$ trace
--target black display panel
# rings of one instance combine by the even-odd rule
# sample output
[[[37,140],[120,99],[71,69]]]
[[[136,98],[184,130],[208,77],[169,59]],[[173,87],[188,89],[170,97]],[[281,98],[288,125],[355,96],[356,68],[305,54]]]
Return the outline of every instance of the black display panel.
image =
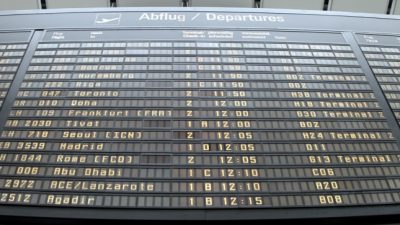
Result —
[[[399,84],[397,80],[397,77],[400,72],[400,63],[399,65],[400,57],[400,37],[396,36],[390,36],[362,34],[358,34],[357,37],[366,58],[381,87],[384,92],[387,99],[396,116],[398,121],[400,117],[399,110],[399,100],[398,96],[399,92]]]
[[[2,106],[9,89],[16,73],[19,65],[25,53],[31,34],[30,32],[5,32],[0,34],[0,107]]]
[[[178,11],[118,12],[62,12],[15,15],[3,14],[4,32],[0,32],[0,73],[4,105],[0,112],[0,214],[4,216],[20,216],[29,209],[33,217],[46,218],[155,220],[159,219],[186,220],[331,218],[392,215],[400,214],[400,162],[399,145],[400,131],[396,119],[400,110],[397,77],[400,67],[400,38],[392,34],[397,31],[385,25],[398,22],[396,18],[347,17],[339,14],[326,15],[288,14],[278,11],[215,12]],[[300,20],[330,20],[328,27],[312,25],[295,28]],[[381,24],[379,35],[358,24],[366,21]],[[350,31],[335,21],[346,19],[354,28]],[[32,17],[24,27],[19,26],[19,21],[28,16]],[[4,31],[13,23],[16,31]],[[67,17],[72,20],[55,22],[61,17]],[[54,19],[44,25],[43,18]],[[73,22],[79,16],[82,23]]]

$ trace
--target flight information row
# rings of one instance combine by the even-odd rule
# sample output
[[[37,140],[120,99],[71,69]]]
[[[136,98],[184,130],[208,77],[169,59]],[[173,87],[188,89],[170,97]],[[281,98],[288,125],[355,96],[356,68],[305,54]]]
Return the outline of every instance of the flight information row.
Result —
[[[10,119],[23,119],[27,117],[34,119],[42,118],[47,119],[60,118],[74,119],[89,118],[91,120],[112,118],[116,120],[125,119],[157,119],[161,118],[178,119],[189,118],[194,120],[199,119],[210,119],[219,118],[223,120],[229,119],[230,120],[241,119],[245,120],[256,119],[300,119],[298,120],[311,119],[348,120],[382,120],[386,118],[381,110],[349,110],[337,109],[336,111],[330,110],[305,109],[305,110],[294,109],[276,110],[272,109],[268,110],[257,109],[235,110],[227,110],[223,109],[213,110],[200,109],[194,110],[181,110],[173,108],[160,108],[154,109],[150,108],[138,109],[121,109],[117,108],[113,109],[59,109],[55,108],[47,109],[35,109],[35,110],[19,108],[10,110]]]
[[[220,73],[217,72],[213,73],[208,73],[200,72],[196,73],[190,72],[182,73],[184,72],[176,72],[172,73],[162,72],[158,73],[150,72],[133,73],[113,72],[106,73],[97,71],[93,73],[81,73],[77,72],[69,73],[55,73],[51,72],[45,73],[27,73],[24,78],[26,81],[33,80],[43,80],[62,81],[66,80],[70,81],[77,80],[95,80],[99,81],[106,80],[112,81],[113,80],[133,80],[137,81],[148,80],[193,80],[191,79],[200,80],[216,80],[220,79],[226,81],[237,81],[258,80],[279,81],[283,80],[304,81],[339,82],[353,83],[354,82],[367,82],[365,75],[359,74],[339,74],[341,73],[331,74],[326,73],[306,74],[286,73],[282,74],[276,73]]]
[[[20,99],[39,98],[47,99],[48,98],[82,98],[86,99],[107,98],[132,98],[132,96],[143,98],[144,97],[160,98],[164,97],[175,98],[182,97],[198,99],[199,98],[213,98],[217,99],[230,98],[246,99],[263,98],[263,99],[274,98],[284,99],[288,98],[295,99],[343,99],[352,100],[356,99],[361,100],[361,99],[365,100],[369,99],[374,100],[376,99],[374,93],[365,91],[365,92],[351,90],[341,91],[316,91],[312,90],[306,91],[273,91],[241,90],[200,89],[188,90],[174,90],[176,91],[151,89],[143,90],[117,90],[113,89],[93,90],[71,90],[67,89],[55,90],[30,90],[21,89],[16,96]]]
[[[131,129],[118,131],[114,129],[111,131],[85,131],[74,129],[69,129],[65,130],[3,130],[0,137],[4,139],[29,140],[69,140],[85,140],[100,141],[104,140],[111,141],[116,141],[120,140],[129,141],[144,140],[148,141],[153,140],[158,141],[181,140],[211,141],[214,140],[239,140],[266,141],[328,141],[332,140],[345,141],[355,140],[360,141],[385,141],[396,140],[391,131],[344,131],[340,129],[336,131],[310,131],[306,130],[302,132],[300,131],[294,131],[290,132],[281,130],[277,131],[251,131],[238,129],[237,131],[233,130],[225,131],[196,131],[192,130],[188,131],[177,131],[173,130],[163,131],[144,131]]]
[[[301,179],[324,178],[333,180],[339,178],[354,178],[358,180],[362,177],[368,178],[382,178],[399,177],[400,167],[395,165],[365,165],[354,167],[334,165],[321,167],[317,165],[298,166],[288,167],[285,165],[279,166],[275,165],[271,166],[246,167],[240,166],[226,166],[222,167],[219,165],[213,166],[183,167],[185,166],[141,165],[138,167],[118,167],[108,165],[104,167],[68,166],[62,165],[56,166],[44,165],[5,165],[0,168],[0,175],[6,177],[14,178],[21,177],[41,177],[45,178],[70,177],[75,179],[82,177],[86,179],[132,179],[133,177],[137,179],[160,180],[169,180],[176,181],[181,179],[185,181],[191,179],[212,180],[217,179],[228,180],[232,179],[237,180],[247,179],[265,181],[265,179],[292,179],[297,180]]]
[[[245,141],[236,142],[232,141],[217,142],[213,141],[204,141],[201,143],[187,143],[167,141],[168,142],[99,142],[75,142],[71,141],[65,142],[59,142],[52,140],[46,142],[36,141],[0,141],[0,149],[6,151],[48,152],[55,152],[55,154],[62,152],[68,153],[77,152],[93,153],[98,152],[107,152],[111,153],[115,152],[122,153],[148,153],[152,152],[161,153],[186,153],[190,152],[197,153],[211,153],[215,154],[222,153],[236,153],[234,154],[246,153],[250,154],[257,153],[307,153],[347,153],[351,152],[364,153],[372,153],[376,154],[376,152],[395,153],[399,152],[399,147],[395,141],[381,141],[377,140],[370,142],[332,142],[304,143],[296,142],[292,141],[291,143],[280,142],[257,143]]]
[[[250,167],[256,167],[262,165],[275,166],[287,165],[288,167],[301,165],[304,166],[324,165],[337,166],[341,164],[345,164],[351,166],[363,164],[373,165],[388,164],[395,164],[400,162],[400,154],[365,154],[343,153],[339,155],[327,154],[321,154],[299,155],[291,154],[290,156],[269,154],[263,155],[252,152],[253,153],[232,154],[228,153],[222,154],[189,153],[185,155],[181,154],[139,154],[135,153],[127,154],[99,154],[97,153],[89,154],[43,153],[7,153],[4,151],[0,156],[0,161],[2,165],[22,163],[24,165],[70,165],[85,166],[89,165],[123,167],[135,167],[145,165],[162,165],[185,166],[190,165],[194,168],[201,166],[215,166],[226,165],[224,166],[247,165]]]
[[[297,100],[254,100],[242,99],[238,100],[232,99],[227,100],[223,99],[218,99],[214,100],[208,99],[189,99],[185,100],[176,99],[176,100],[168,98],[164,99],[145,98],[139,99],[92,99],[88,100],[76,99],[64,100],[64,98],[57,99],[42,99],[44,100],[19,99],[14,101],[13,106],[17,108],[18,107],[49,109],[56,109],[62,107],[67,107],[70,109],[81,108],[85,109],[94,108],[112,109],[113,107],[118,108],[160,108],[169,107],[195,109],[214,108],[217,110],[226,109],[243,109],[260,108],[273,110],[276,109],[304,109],[308,110],[317,109],[349,109],[376,110],[381,108],[378,102],[369,100],[359,101],[328,101]]]
[[[337,65],[350,66],[359,65],[357,60],[353,59],[354,55],[353,53],[334,53],[334,55],[329,55],[336,58],[329,58],[325,56],[324,58],[311,58],[320,56],[321,54],[300,52],[290,53],[293,55],[297,55],[290,58],[286,57],[280,57],[281,53],[280,51],[278,56],[271,57],[271,54],[278,54],[278,52],[269,52],[269,58],[263,57],[250,57],[254,55],[247,57],[243,57],[242,55],[234,57],[196,56],[149,56],[151,57],[143,56],[122,56],[118,55],[109,57],[103,56],[96,57],[92,56],[88,57],[88,56],[83,57],[82,55],[73,57],[36,57],[31,60],[31,64],[61,64],[65,65],[72,64],[85,64],[92,65],[113,63],[128,64],[144,63],[155,64],[162,63],[160,64],[181,63],[192,63],[196,62],[200,64],[205,63],[236,64],[234,63],[246,64],[244,63],[253,64],[298,64]],[[14,60],[4,61],[3,64],[14,62]],[[186,53],[190,51],[187,50],[181,50]],[[247,55],[251,53],[256,54],[253,52],[247,52]],[[107,54],[103,50],[102,55]],[[177,55],[176,51],[173,52]],[[81,51],[80,54],[84,54]],[[197,52],[193,52],[194,55]],[[309,58],[303,58],[308,56]]]
[[[138,180],[131,180],[127,181],[121,180],[108,180],[54,179],[50,178],[44,179],[33,177],[28,179],[10,178],[0,178],[0,190],[46,191],[75,192],[125,193],[153,193],[157,194],[162,193],[227,193],[269,193],[273,194],[278,193],[291,193],[298,192],[302,193],[307,192],[319,193],[329,191],[336,191],[340,192],[349,191],[364,191],[373,190],[388,191],[400,189],[400,178],[378,179],[361,179],[357,180],[351,179],[341,179],[329,180],[321,178],[308,181],[300,180],[296,181],[286,180],[244,180],[236,181],[232,180],[216,181],[212,180],[204,181],[192,180],[182,181],[178,180],[174,181],[166,181],[158,180],[154,181]]]
[[[277,66],[261,65],[232,64],[228,65],[210,64],[183,64],[174,64],[170,65],[164,64],[140,64],[124,65],[114,64],[92,65],[66,65],[62,64],[56,65],[33,65],[29,66],[28,72],[56,72],[85,71],[93,72],[97,71],[110,72],[116,72],[123,71],[127,72],[132,71],[141,71],[145,72],[149,71],[151,72],[155,71],[160,72],[164,71],[177,72],[208,72],[206,71],[215,72],[244,72],[248,71],[256,73],[264,72],[283,72],[322,73],[337,73],[341,74],[345,73],[356,74],[361,74],[362,72],[361,68],[357,67],[329,66],[303,66],[281,65]],[[17,67],[2,67],[0,72],[11,72],[16,71]]]
[[[0,203],[5,204],[51,206],[84,207],[102,207],[125,208],[209,208],[258,208],[307,207],[317,207],[315,206],[331,207],[356,205],[361,206],[365,205],[384,204],[395,204],[400,202],[400,194],[396,192],[384,192],[348,193],[344,194],[336,193],[329,194],[299,195],[251,195],[247,194],[239,195],[223,195],[213,194],[189,195],[171,195],[167,196],[141,195],[116,195],[92,194],[88,195],[82,194],[67,194],[35,192],[23,193],[25,192],[18,192],[2,191],[0,194]]]
[[[361,90],[370,91],[371,89],[368,83],[362,82],[355,83],[311,82],[297,81],[291,82],[253,81],[255,82],[241,81],[200,81],[187,79],[189,80],[185,82],[183,81],[122,81],[71,81],[67,82],[63,81],[24,81],[21,85],[21,89],[58,89],[65,88],[81,90],[82,89],[119,89],[117,90],[126,89],[135,89],[139,90],[152,88],[157,89],[167,89],[171,90],[203,88],[216,89],[223,89],[227,88],[236,89],[250,89],[254,90],[261,89],[267,89],[292,90],[320,90],[318,89],[335,91],[349,90]]]
[[[231,129],[256,130],[261,129],[265,130],[276,129],[283,129],[326,130],[330,129],[335,130],[341,129],[348,130],[366,130],[370,129],[385,130],[390,129],[390,128],[386,121],[339,121],[317,120],[302,120],[294,121],[270,119],[263,118],[259,120],[233,120],[229,119],[221,120],[195,120],[191,117],[190,120],[177,120],[173,119],[165,120],[107,120],[64,120],[60,119],[56,120],[51,120],[11,119],[7,120],[5,127],[9,129],[11,128],[18,130],[22,128],[47,129],[89,129],[94,130],[108,128],[131,128],[133,127],[138,128],[177,129],[189,129],[196,130],[200,129],[205,130],[214,129],[218,129],[222,130]]]

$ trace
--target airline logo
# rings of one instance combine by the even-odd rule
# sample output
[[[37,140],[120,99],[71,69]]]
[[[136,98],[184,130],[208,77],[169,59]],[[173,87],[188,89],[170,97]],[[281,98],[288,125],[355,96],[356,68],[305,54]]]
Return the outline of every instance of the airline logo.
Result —
[[[95,24],[100,25],[119,25],[121,17],[121,14],[119,13],[101,13],[96,15]]]

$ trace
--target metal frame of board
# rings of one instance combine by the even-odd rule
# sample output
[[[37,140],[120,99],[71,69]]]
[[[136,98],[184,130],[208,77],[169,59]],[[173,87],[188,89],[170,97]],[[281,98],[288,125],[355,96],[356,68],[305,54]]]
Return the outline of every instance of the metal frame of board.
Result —
[[[400,205],[392,205],[388,205],[309,208],[256,209],[143,209],[87,208],[72,208],[61,207],[0,205],[0,215],[9,220],[58,220],[62,219],[89,220],[101,219],[114,220],[318,220],[332,222],[332,218],[336,218],[340,222],[352,220],[359,221],[363,219],[379,222],[386,221],[397,221],[400,214]],[[199,28],[195,26],[191,27],[191,22],[182,26],[173,23],[170,28],[162,24],[153,23],[139,24],[121,24],[114,27],[94,26],[93,21],[97,13],[119,13],[126,14],[125,18],[134,18],[134,13],[150,11],[155,12],[184,12],[192,15],[210,12],[210,8],[190,8],[184,9],[180,8],[162,9],[147,8],[133,9],[118,8],[103,10],[94,9],[30,11],[11,11],[0,14],[0,31],[32,31],[33,33],[26,55],[21,64],[17,75],[10,90],[11,93],[1,111],[0,115],[8,115],[12,102],[11,96],[16,95],[19,81],[21,82],[25,71],[29,64],[30,59],[45,30],[64,29],[99,29],[104,28],[111,29],[140,27],[138,29],[158,28],[162,27],[166,29]],[[267,24],[265,28],[252,25],[246,27],[244,23],[230,23],[203,24],[202,29],[217,29],[223,27],[229,29],[258,30],[256,29],[299,31],[304,30],[322,32],[341,32],[353,48],[357,46],[354,33],[400,35],[400,17],[382,15],[345,13],[285,10],[256,10],[242,9],[212,9],[213,12],[230,14],[235,13],[243,14],[254,13],[259,13],[271,15],[284,15],[289,23],[293,23],[293,26],[285,26],[277,28],[276,24]],[[305,27],[297,27],[296,18],[304,18],[313,17],[329,20],[329,18],[347,20],[354,23],[354,30],[340,23],[327,25],[323,24],[319,27],[311,27],[307,29],[308,23],[302,23]],[[43,19],[50,16],[62,18],[71,18],[71,23],[66,20],[55,20],[51,22]],[[358,26],[367,21],[374,21],[382,27],[369,26]],[[361,63],[365,73],[372,75],[364,59]],[[383,110],[393,120],[393,115],[387,103]],[[397,137],[400,138],[400,129],[396,123],[392,123]],[[32,18],[32,22],[26,21],[19,21],[23,16]],[[78,15],[88,15],[87,18],[72,20]],[[380,90],[376,90],[381,101],[385,100]],[[363,58],[359,49],[355,49],[357,57]],[[371,83],[378,84],[372,78]],[[3,125],[6,118],[2,118]],[[399,26],[392,27],[393,23]],[[378,31],[370,29],[380,29]]]

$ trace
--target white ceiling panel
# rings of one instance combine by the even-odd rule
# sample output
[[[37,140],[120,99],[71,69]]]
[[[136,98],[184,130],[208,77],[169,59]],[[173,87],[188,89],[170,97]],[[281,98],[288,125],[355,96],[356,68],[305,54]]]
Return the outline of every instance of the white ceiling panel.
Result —
[[[254,0],[190,0],[189,5],[195,7],[245,7],[249,8],[254,7]]]
[[[319,10],[322,10],[324,6],[324,0],[261,0],[261,7],[264,8],[277,8],[296,9]]]
[[[387,10],[389,2],[389,0],[331,0],[331,3],[330,10],[335,11],[344,11],[355,12],[374,13],[383,13],[385,14]]]
[[[393,13],[397,15],[400,15],[400,1],[396,0],[398,1],[395,0],[393,3],[393,6],[392,7],[394,8]]]
[[[180,0],[117,0],[117,6],[120,7],[178,7],[182,5],[182,1]]]
[[[0,10],[17,10],[36,9],[40,9],[41,7],[40,0],[0,0]]]
[[[108,0],[46,0],[46,2],[47,8],[51,9],[52,8],[79,8],[98,7],[109,7],[110,5],[110,1]]]

